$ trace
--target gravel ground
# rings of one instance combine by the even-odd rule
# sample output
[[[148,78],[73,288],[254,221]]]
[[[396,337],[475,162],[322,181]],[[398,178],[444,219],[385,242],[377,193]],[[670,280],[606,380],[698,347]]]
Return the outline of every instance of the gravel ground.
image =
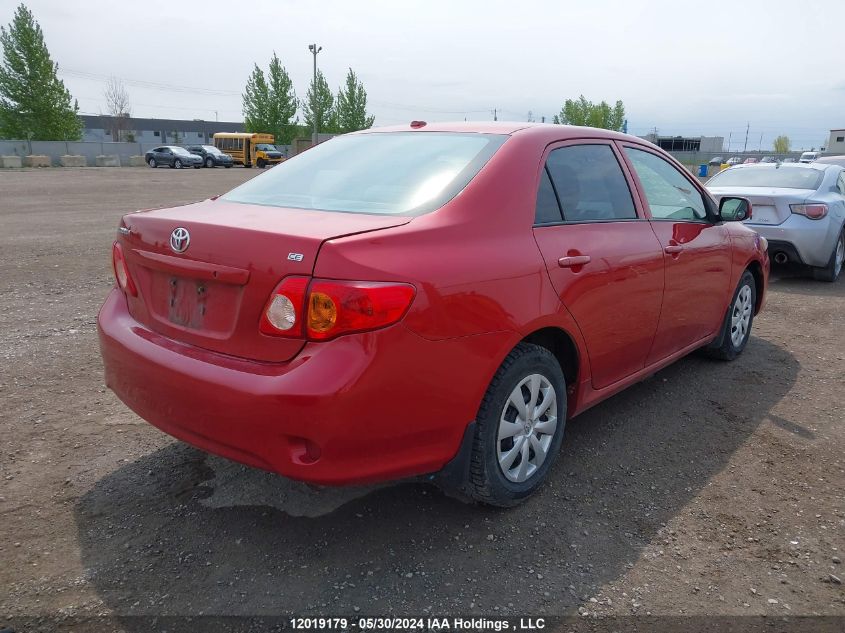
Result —
[[[220,193],[255,174],[254,170],[89,169],[0,172],[0,616],[19,623],[23,617],[111,616],[114,628],[134,629],[132,615],[245,614],[481,614],[824,615],[845,617],[845,433],[843,419],[845,279],[829,285],[779,272],[773,277],[766,311],[755,321],[752,340],[740,360],[726,365],[692,355],[572,421],[548,485],[524,506],[506,511],[463,505],[423,482],[364,489],[320,490],[211,457],[173,440],[140,420],[104,389],[94,317],[112,282],[109,249],[119,217],[130,210],[183,203]]]

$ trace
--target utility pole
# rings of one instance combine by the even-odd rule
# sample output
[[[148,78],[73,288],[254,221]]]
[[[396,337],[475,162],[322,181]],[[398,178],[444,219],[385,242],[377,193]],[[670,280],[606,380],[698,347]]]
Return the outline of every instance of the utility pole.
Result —
[[[758,151],[761,152],[762,152],[762,145],[763,137],[763,133],[761,133],[760,142]]]
[[[315,43],[308,46],[309,50],[313,56],[313,72],[312,95],[312,109],[313,125],[312,146],[316,146],[318,142],[318,118],[319,114],[318,110],[317,87],[317,54],[323,49]]]
[[[493,120],[496,121],[498,120],[497,115],[497,110],[495,107],[492,111],[494,117]]]
[[[730,132],[729,135],[729,137],[727,149],[727,153],[730,153],[731,149],[730,150],[731,144],[732,132]]]
[[[744,154],[747,150],[748,136],[750,128],[750,121],[747,125],[745,140],[745,142],[743,152]]]

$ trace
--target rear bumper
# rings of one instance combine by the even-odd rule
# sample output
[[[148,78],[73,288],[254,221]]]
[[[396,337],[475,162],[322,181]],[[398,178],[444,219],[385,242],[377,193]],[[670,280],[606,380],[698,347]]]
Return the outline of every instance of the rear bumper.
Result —
[[[112,290],[97,319],[107,386],[139,416],[171,435],[208,452],[300,480],[335,485],[383,481],[438,471],[457,454],[466,426],[475,416],[493,347],[503,343],[502,334],[434,342],[419,337],[400,324],[376,332],[347,336],[325,343],[308,343],[294,360],[284,363],[261,363],[221,355],[168,339],[141,326],[129,314],[122,293]]]
[[[820,220],[811,220],[799,214],[793,214],[779,225],[771,225],[747,223],[745,224],[769,241],[769,254],[772,261],[777,261],[778,252],[785,254],[790,262],[819,267],[827,265],[835,243],[841,229],[841,221],[830,215]]]

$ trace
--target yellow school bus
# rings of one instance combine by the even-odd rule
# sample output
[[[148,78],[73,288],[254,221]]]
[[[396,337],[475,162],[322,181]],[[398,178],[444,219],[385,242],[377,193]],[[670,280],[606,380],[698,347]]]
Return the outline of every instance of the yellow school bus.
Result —
[[[277,164],[284,159],[282,154],[274,145],[274,136],[270,134],[256,133],[214,133],[213,139],[215,147],[232,157],[234,163],[250,167],[254,165],[260,168]]]

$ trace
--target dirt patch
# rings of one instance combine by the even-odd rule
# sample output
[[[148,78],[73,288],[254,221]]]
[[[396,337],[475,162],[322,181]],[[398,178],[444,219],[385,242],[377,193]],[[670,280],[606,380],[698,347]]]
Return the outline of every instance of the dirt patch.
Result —
[[[221,193],[256,173],[253,169],[177,170],[138,168],[0,172],[0,522],[0,613],[6,616],[219,614],[360,613],[571,614],[845,615],[845,588],[833,579],[845,579],[845,433],[843,419],[845,279],[831,285],[782,275],[773,279],[767,309],[757,320],[745,355],[729,365],[690,356],[569,423],[558,463],[543,491],[518,510],[500,511],[462,505],[425,483],[407,483],[370,490],[324,491],[210,458],[143,423],[103,388],[94,317],[112,282],[108,252],[120,215],[135,209],[188,202]],[[131,618],[114,627],[133,629]]]

